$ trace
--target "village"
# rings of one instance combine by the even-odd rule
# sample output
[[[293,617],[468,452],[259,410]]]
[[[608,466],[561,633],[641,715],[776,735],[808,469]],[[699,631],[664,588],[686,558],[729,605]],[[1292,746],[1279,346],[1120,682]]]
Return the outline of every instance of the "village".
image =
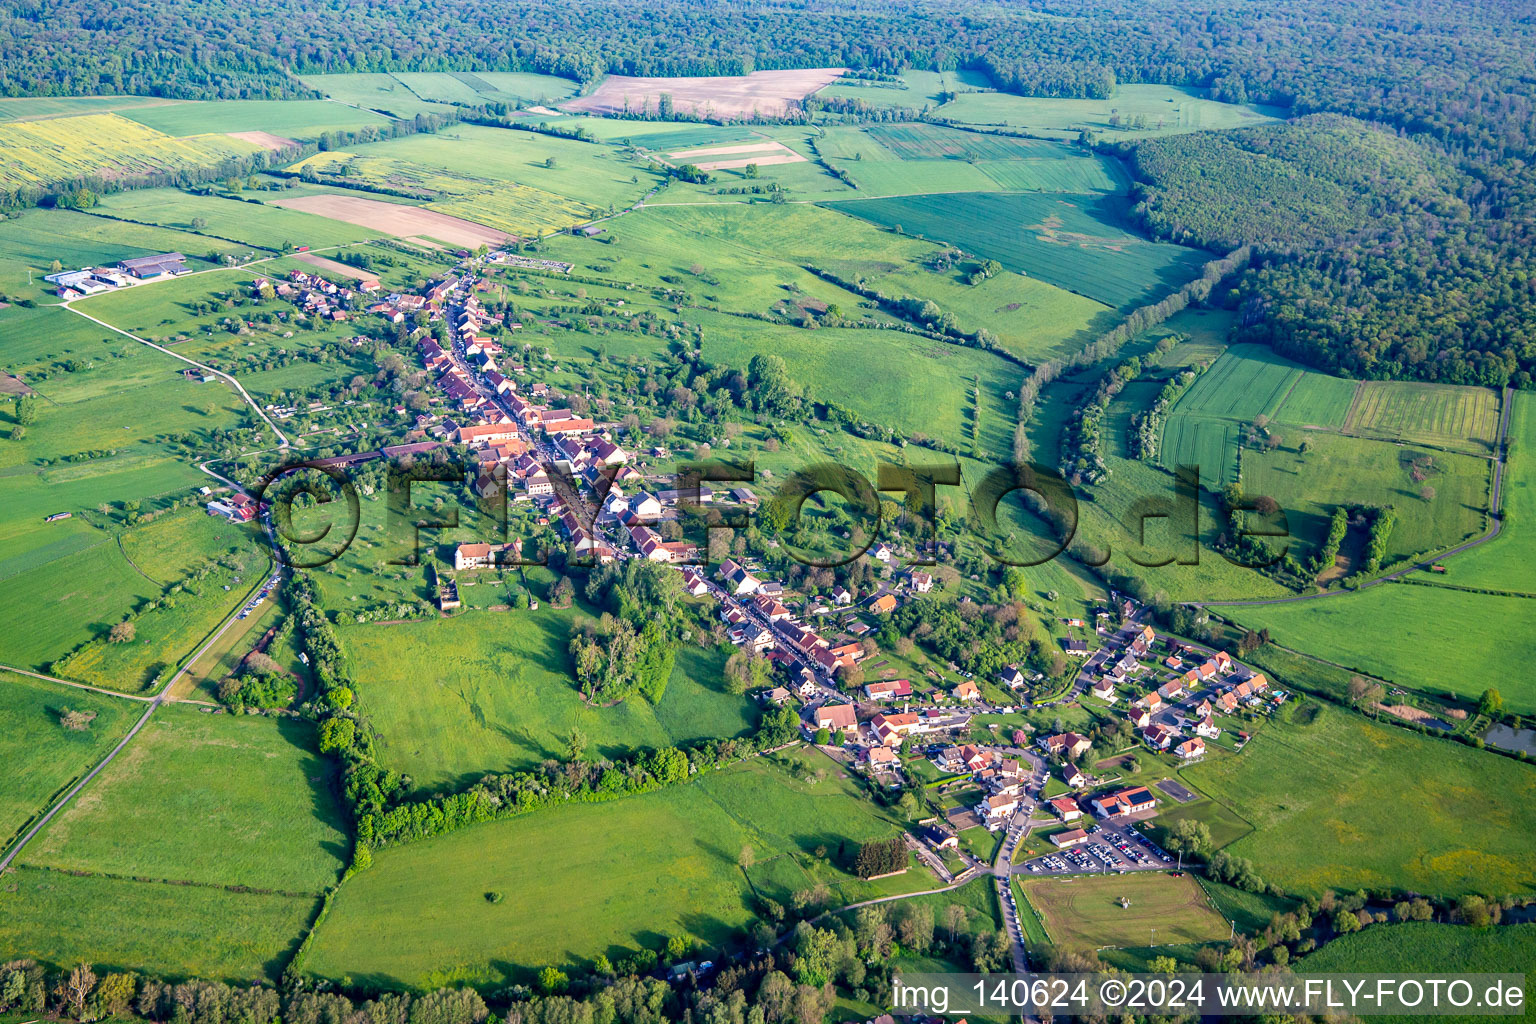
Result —
[[[880,541],[866,551],[880,578],[864,595],[840,585],[814,600],[796,593],[746,558],[728,557],[711,567],[680,529],[688,511],[756,507],[759,499],[748,486],[680,490],[674,481],[642,471],[643,460],[620,444],[614,428],[575,411],[548,382],[528,381],[529,371],[497,338],[521,325],[494,317],[477,299],[479,262],[508,259],[495,253],[462,261],[454,275],[432,283],[420,294],[379,294],[365,280],[354,290],[300,270],[275,285],[261,277],[251,287],[334,321],[360,312],[415,326],[410,336],[439,393],[398,446],[317,460],[330,466],[452,448],[472,462],[472,490],[481,501],[531,505],[536,522],[561,532],[573,558],[598,563],[635,558],[673,566],[688,598],[710,602],[730,644],[769,665],[768,682],[754,696],[766,706],[795,706],[804,738],[881,792],[918,794],[929,814],[902,836],[909,849],[946,886],[991,875],[1017,970],[1027,965],[1023,927],[1011,878],[1015,875],[1083,875],[1165,870],[1181,866],[1154,839],[1148,824],[1162,809],[1198,799],[1171,772],[1220,749],[1236,755],[1250,737],[1244,727],[1284,701],[1263,675],[1228,656],[1155,632],[1148,610],[1119,595],[1089,623],[1072,619],[1058,645],[1074,671],[1065,692],[1044,693],[1045,676],[1022,665],[1008,665],[984,688],[951,664],[956,680],[867,679],[849,670],[883,662],[873,637],[883,617],[935,590],[935,577]],[[460,609],[463,577],[515,565],[524,555],[522,540],[455,543],[450,568],[436,577],[437,606],[444,615]],[[1049,707],[1088,711],[1097,734],[1034,728],[1022,717]],[[240,493],[208,501],[208,512],[242,523],[265,513],[265,504]],[[667,454],[658,446],[643,454],[658,460]]]

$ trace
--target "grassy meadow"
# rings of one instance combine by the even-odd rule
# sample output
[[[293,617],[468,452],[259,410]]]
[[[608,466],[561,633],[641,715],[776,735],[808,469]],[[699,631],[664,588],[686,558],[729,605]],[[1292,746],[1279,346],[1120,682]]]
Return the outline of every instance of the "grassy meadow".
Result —
[[[264,200],[283,195],[263,192],[240,193],[251,201],[217,195],[200,195],[168,189],[122,192],[104,198],[98,208],[102,214],[230,240],[274,251],[284,244],[326,247],[378,238],[382,232],[316,215],[271,205]],[[206,252],[209,242],[195,251]]]
[[[1511,417],[1508,461],[1503,475],[1501,501],[1504,516],[1500,523],[1500,533],[1494,540],[1445,562],[1448,572],[1443,580],[1454,585],[1499,589],[1522,593],[1536,593],[1536,546],[1531,542],[1536,536],[1536,467],[1536,407],[1529,396],[1516,392]]]
[[[122,111],[120,115],[170,136],[192,136],[216,132],[223,133],[261,131],[284,137],[312,139],[328,131],[351,130],[367,126],[387,126],[387,118],[371,111],[324,100],[224,100],[218,101],[134,107]]]
[[[24,851],[24,864],[118,876],[313,894],[335,883],[351,851],[334,785],[334,768],[315,753],[313,724],[296,720],[210,714],[193,706],[175,704],[162,707],[134,740]]]
[[[45,809],[51,799],[95,765],[146,708],[142,704],[51,684],[8,672],[0,672],[0,758],[7,767],[9,780],[0,797],[0,849],[4,848],[20,830]],[[96,715],[86,730],[70,731],[61,726],[60,717],[66,709]]]
[[[1536,653],[1536,607],[1530,598],[1468,592],[1434,585],[1387,584],[1318,601],[1228,609],[1232,618],[1250,629],[1268,628],[1278,643],[1431,694],[1447,693],[1474,700],[1489,686],[1499,689],[1511,710],[1528,713],[1536,709],[1536,683],[1522,668]]]
[[[214,887],[175,885],[20,867],[0,887],[0,945],[10,956],[35,958],[64,970],[83,961],[92,964],[99,974],[114,970],[148,972],[168,978],[195,977],[233,982],[276,981],[318,908],[318,898],[234,892]]]
[[[1197,130],[1226,129],[1257,126],[1285,116],[1281,110],[1253,105],[1230,104],[1210,99],[1205,90],[1174,86],[1121,84],[1107,99],[1078,99],[1022,96],[997,92],[963,92],[936,110],[936,115],[967,124],[1028,129],[1073,138],[1083,129],[1111,139],[1173,134]]]
[[[1324,705],[1297,705],[1289,721],[1271,721],[1238,756],[1209,760],[1181,770],[1182,779],[1252,823],[1254,831],[1227,847],[1229,853],[1252,860],[1260,874],[1291,892],[1316,894],[1326,889],[1380,888],[1453,896],[1469,893],[1536,893],[1536,769],[1450,741],[1429,738]]]
[[[575,609],[557,610],[544,603],[538,611],[465,613],[448,620],[344,627],[340,635],[359,680],[360,706],[380,733],[382,761],[411,776],[420,791],[455,788],[488,772],[532,767],[544,759],[563,757],[572,728],[581,729],[594,755],[619,756],[639,747],[655,747],[707,735],[736,735],[751,727],[756,716],[746,699],[726,694],[721,687],[723,655],[691,649],[679,653],[678,666],[659,705],[653,706],[638,696],[614,707],[591,707],[582,700],[569,669],[568,643],[572,622],[583,613]],[[398,658],[402,648],[416,652],[409,661]]]
[[[583,965],[599,952],[616,959],[639,946],[656,948],[672,935],[686,935],[712,945],[726,943],[751,922],[754,884],[779,898],[790,885],[826,882],[837,905],[883,891],[904,891],[932,885],[932,876],[916,869],[881,883],[858,882],[835,867],[840,845],[892,835],[895,830],[824,755],[801,750],[786,756],[805,765],[811,774],[797,779],[770,761],[759,759],[703,776],[686,785],[605,804],[581,804],[463,830],[441,838],[377,852],[372,868],[354,877],[341,891],[312,945],[307,966],[321,976],[367,978],[381,983],[427,985],[456,981],[489,984],[526,980],[540,965]],[[745,873],[738,863],[742,848],[752,846],[755,866]],[[506,895],[498,905],[486,898],[495,891]],[[825,861],[815,851],[824,844],[830,852]]]

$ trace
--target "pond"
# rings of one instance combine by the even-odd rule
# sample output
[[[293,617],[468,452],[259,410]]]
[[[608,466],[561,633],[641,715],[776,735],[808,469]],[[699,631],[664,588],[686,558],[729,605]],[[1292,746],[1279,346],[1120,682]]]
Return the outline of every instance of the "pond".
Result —
[[[1536,730],[1528,729],[1516,730],[1507,725],[1501,724],[1489,729],[1484,735],[1485,744],[1512,751],[1524,751],[1527,755],[1536,757]]]

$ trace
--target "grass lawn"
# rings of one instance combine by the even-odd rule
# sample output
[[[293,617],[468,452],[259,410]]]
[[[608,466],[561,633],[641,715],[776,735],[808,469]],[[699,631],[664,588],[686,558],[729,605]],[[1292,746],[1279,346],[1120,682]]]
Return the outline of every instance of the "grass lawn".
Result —
[[[332,769],[313,750],[313,727],[305,721],[248,716],[211,715],[184,704],[162,707],[136,739],[25,851],[26,864],[123,876],[314,893],[334,883],[351,849],[332,788]]]
[[[359,703],[382,737],[381,757],[386,764],[411,776],[421,791],[459,786],[487,772],[524,768],[564,753],[571,728],[580,727],[594,753],[615,757],[639,747],[659,747],[678,740],[740,734],[756,719],[746,699],[729,695],[721,689],[723,654],[682,650],[673,677],[658,707],[637,696],[615,707],[591,707],[581,699],[569,670],[568,642],[572,621],[583,612],[543,606],[534,612],[468,612],[450,619],[394,625],[346,626],[339,632],[359,681]],[[406,661],[398,656],[403,648],[415,653]]]
[[[638,946],[657,948],[672,934],[688,935],[714,947],[727,942],[753,920],[751,888],[737,861],[743,846],[751,845],[758,865],[792,854],[812,880],[829,883],[836,904],[880,893],[878,886],[852,879],[833,866],[841,845],[894,834],[895,829],[823,755],[802,750],[792,755],[823,774],[820,781],[799,780],[763,758],[703,776],[687,785],[607,804],[579,804],[458,831],[445,837],[377,852],[372,868],[356,876],[342,889],[312,945],[308,966],[320,976],[366,978],[382,983],[433,985],[451,980],[485,984],[524,981],[541,966],[581,964],[601,951],[615,959]],[[913,869],[894,881],[911,890],[933,884],[931,875]],[[758,874],[771,880],[794,874],[785,865]],[[492,904],[488,892],[505,893],[504,903]],[[821,844],[829,848],[827,862],[814,855]]]
[[[1384,584],[1359,592],[1308,602],[1229,609],[1232,619],[1252,629],[1269,628],[1275,640],[1285,646],[1434,695],[1451,694],[1474,701],[1490,686],[1499,689],[1511,711],[1526,713],[1536,710],[1536,681],[1524,668],[1536,654],[1536,602],[1526,598],[1466,592],[1432,585]]]
[[[1093,950],[1102,947],[1144,946],[1156,942],[1180,943],[1213,941],[1226,938],[1230,930],[1193,877],[1187,874],[1179,877],[1158,872],[1133,872],[1122,875],[1090,875],[1067,878],[1020,878],[1016,880],[1032,906],[1038,909],[1055,944],[1064,948]],[[1120,898],[1129,899],[1129,907],[1121,907]]]
[[[1384,888],[1451,896],[1472,892],[1532,893],[1536,885],[1536,770],[1450,741],[1428,738],[1320,704],[1298,706],[1291,722],[1271,721],[1238,756],[1210,760],[1183,770],[1180,775],[1254,824],[1255,831],[1226,848],[1230,853],[1251,859],[1261,875],[1290,891],[1319,894],[1324,889]]]
[[[147,972],[172,979],[193,977],[234,982],[275,981],[316,911],[317,898],[238,893],[216,888],[83,876],[23,867],[0,883],[0,946],[12,957],[31,957],[63,969],[83,961],[92,964],[99,974],[118,969]]]
[[[146,705],[59,686],[7,672],[0,674],[0,761],[6,765],[8,781],[0,795],[0,849],[42,810],[52,798],[98,762],[144,710]],[[60,726],[60,716],[65,709],[96,714],[94,719],[85,731],[69,731]]]

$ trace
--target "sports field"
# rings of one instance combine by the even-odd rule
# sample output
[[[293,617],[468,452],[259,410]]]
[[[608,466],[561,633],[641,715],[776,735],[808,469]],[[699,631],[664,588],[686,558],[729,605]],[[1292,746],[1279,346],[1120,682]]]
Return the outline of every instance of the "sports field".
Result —
[[[1239,756],[1209,760],[1180,771],[1184,780],[1227,806],[1254,826],[1255,831],[1226,848],[1230,854],[1251,859],[1261,875],[1295,894],[1361,888],[1457,895],[1471,892],[1536,893],[1536,773],[1524,765],[1449,741],[1428,738],[1320,704],[1297,707],[1296,723],[1270,721]],[[1377,615],[1371,627],[1379,631],[1392,617]]]
[[[0,672],[0,759],[7,767],[8,781],[0,795],[0,850],[36,815],[41,813],[55,796],[100,760],[145,708],[141,704],[35,680],[8,672]],[[60,723],[65,709],[95,715],[86,730],[77,731],[64,728]]]
[[[836,905],[883,892],[908,891],[932,885],[932,875],[916,870],[881,883],[861,883],[836,867],[841,845],[894,835],[896,829],[823,755],[807,752],[791,753],[816,774],[799,780],[765,760],[753,760],[663,791],[604,804],[572,805],[513,820],[467,828],[438,839],[378,851],[372,867],[344,886],[312,944],[308,967],[321,976],[366,975],[398,984],[418,985],[448,976],[474,983],[525,981],[541,965],[583,962],[600,952],[616,960],[642,945],[654,948],[675,933],[718,944],[751,922],[752,890],[738,861],[743,847],[751,845],[758,876],[775,890],[798,876],[786,859],[792,857],[809,884],[826,882]],[[486,898],[492,892],[504,893],[506,901],[495,905]],[[825,861],[815,852],[826,845]]]
[[[1429,585],[1387,584],[1361,592],[1294,604],[1231,609],[1233,619],[1253,629],[1268,627],[1278,643],[1408,686],[1434,693],[1449,692],[1475,701],[1486,687],[1498,687],[1511,711],[1536,712],[1536,681],[1521,668],[1536,656],[1536,603],[1527,598],[1474,593]]]
[[[1497,438],[1500,412],[1498,392],[1492,389],[1452,385],[1377,381],[1362,382],[1359,398],[1351,410],[1346,429],[1352,432],[1394,440],[1415,441],[1486,453],[1491,451]]]
[[[1156,300],[1196,276],[1207,256],[1192,249],[1150,241],[1134,233],[1125,217],[1127,208],[1125,198],[1100,194],[1077,196],[1042,194],[1007,195],[968,193],[906,197],[839,203],[836,208],[882,226],[956,245],[970,252],[996,259],[1007,267],[1115,307],[1126,308]]]
[[[26,848],[23,863],[110,875],[315,894],[335,883],[351,849],[333,787],[333,768],[314,752],[314,727],[307,721],[213,714],[185,704],[163,706],[128,747]]]
[[[340,633],[359,680],[359,703],[380,734],[382,762],[411,776],[423,792],[461,784],[491,772],[531,767],[546,758],[563,757],[572,727],[582,729],[594,754],[617,757],[640,747],[658,747],[681,739],[739,734],[751,726],[755,715],[746,699],[725,694],[720,684],[723,655],[684,651],[659,708],[637,696],[615,707],[590,707],[581,699],[569,670],[568,642],[575,611],[542,606],[538,611],[465,613],[450,620],[394,625],[347,626]],[[420,656],[404,662],[397,657],[403,643]]]
[[[0,947],[13,957],[31,957],[62,969],[86,961],[98,970],[145,971],[168,977],[188,976],[233,982],[276,981],[317,909],[318,898],[234,892],[225,889],[68,874],[21,866],[0,885]]]
[[[1180,876],[1158,872],[1133,872],[1122,875],[1091,875],[1068,878],[1021,878],[1018,885],[1041,915],[1053,945],[1077,950],[1175,943],[1197,943],[1225,939],[1229,933],[1228,924],[1215,910],[1195,879],[1187,874]],[[1130,903],[1122,907],[1122,898]]]

